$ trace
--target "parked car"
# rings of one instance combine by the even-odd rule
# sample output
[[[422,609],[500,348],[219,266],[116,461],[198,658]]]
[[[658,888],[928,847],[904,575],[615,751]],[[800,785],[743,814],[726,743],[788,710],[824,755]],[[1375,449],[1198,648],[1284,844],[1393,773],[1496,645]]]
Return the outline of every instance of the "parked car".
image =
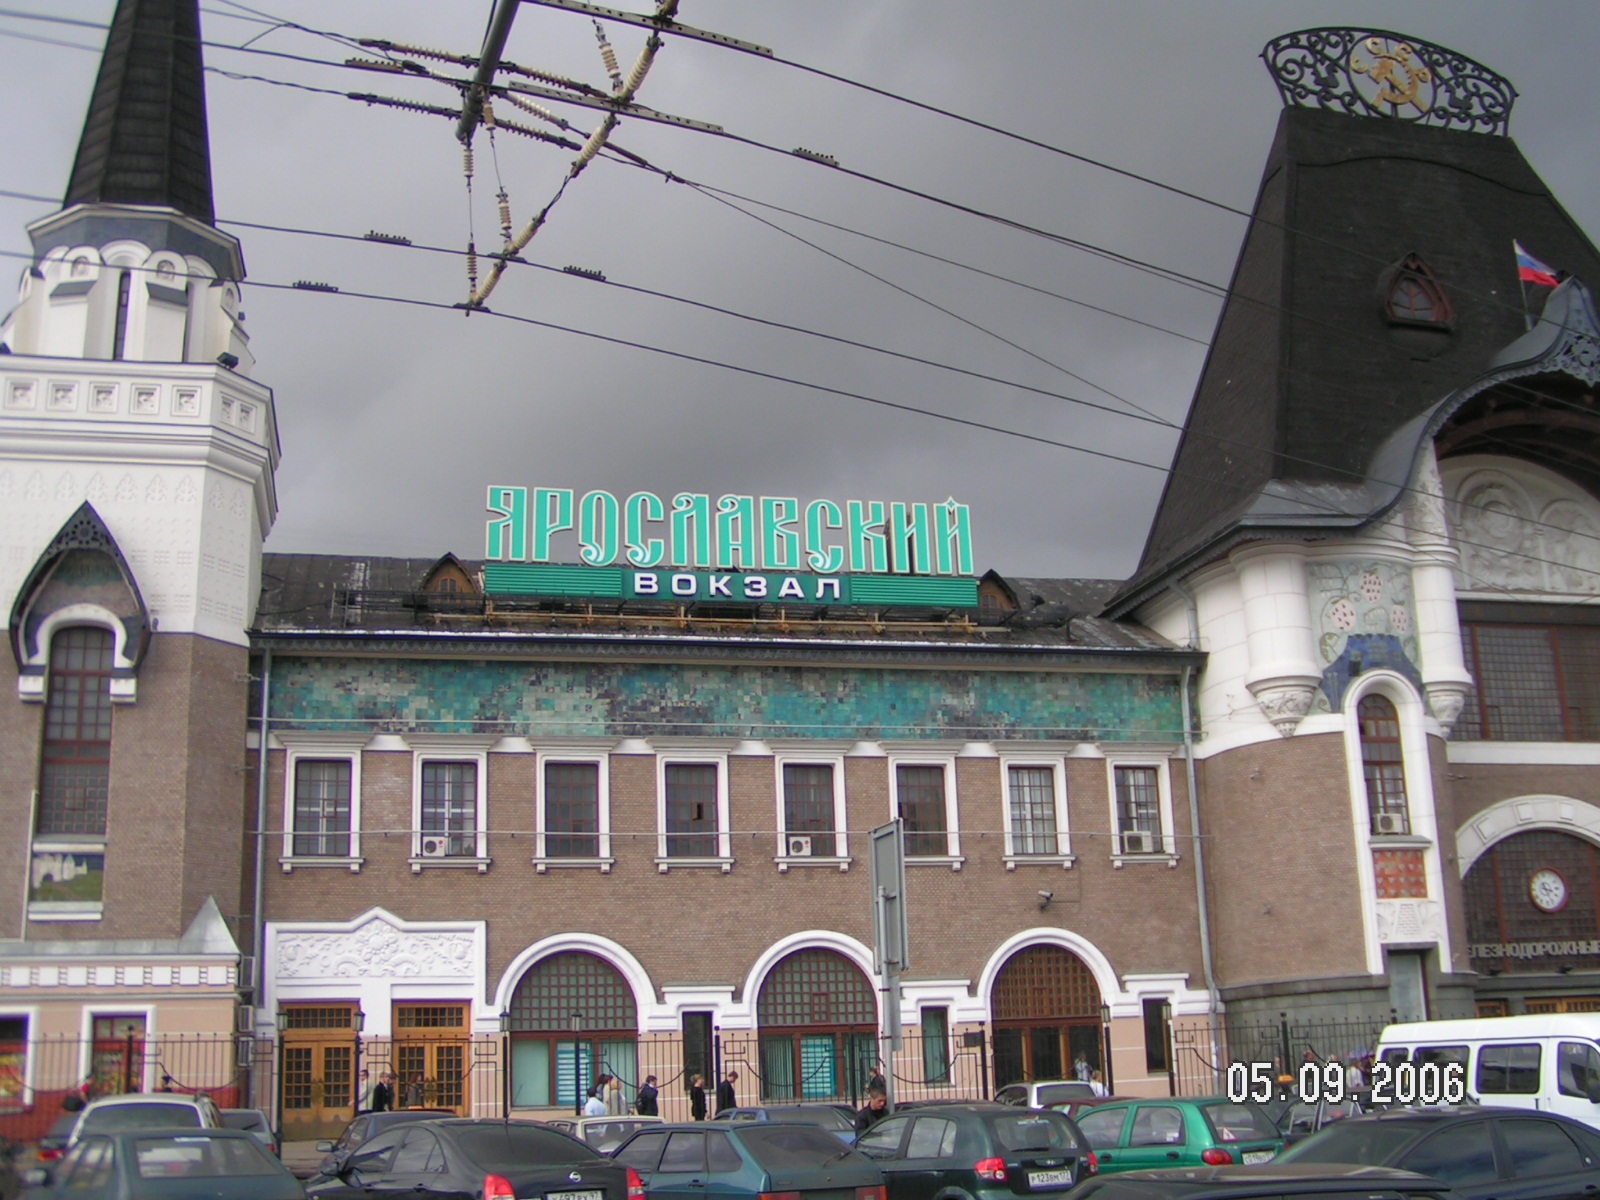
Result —
[[[303,1200],[305,1194],[291,1173],[246,1131],[211,1128],[92,1131],[79,1138],[58,1163],[25,1170],[22,1181],[34,1189],[29,1195],[46,1200],[191,1200],[202,1195],[210,1200]]]
[[[929,1106],[884,1118],[858,1138],[856,1146],[882,1169],[889,1200],[926,1200],[929,1196],[962,1194],[977,1200],[1009,1200],[1019,1194],[1062,1194],[1095,1172],[1094,1155],[1071,1119],[1050,1110],[1019,1110],[1011,1105],[979,1104]]]
[[[1277,1160],[1262,1166],[1228,1166],[1135,1171],[1094,1178],[1073,1194],[1073,1200],[1271,1200],[1325,1197],[1329,1200],[1450,1200],[1450,1191],[1432,1179],[1405,1171],[1379,1167],[1343,1165],[1283,1165]]]
[[[343,1163],[334,1177],[316,1177],[306,1184],[306,1195],[317,1200],[372,1200],[376,1196],[404,1195],[422,1200],[429,1196],[470,1196],[484,1200],[509,1200],[517,1196],[546,1196],[552,1200],[643,1200],[636,1175],[575,1138],[534,1121],[453,1118],[397,1125],[373,1136]]]
[[[715,1116],[714,1121],[799,1123],[813,1125],[835,1134],[843,1142],[853,1144],[856,1134],[854,1115],[838,1106],[827,1104],[811,1105],[784,1105],[760,1107],[744,1107],[725,1110]]]
[[[317,1142],[315,1148],[325,1156],[318,1165],[317,1176],[334,1177],[343,1163],[356,1149],[375,1136],[396,1126],[419,1121],[431,1121],[452,1118],[458,1115],[452,1110],[405,1109],[357,1115],[344,1129],[337,1140]]]
[[[721,1200],[781,1195],[787,1200],[835,1200],[884,1200],[884,1176],[871,1160],[841,1143],[832,1133],[813,1125],[750,1121],[741,1123],[670,1125],[639,1132],[618,1148],[613,1157],[640,1177],[645,1195],[671,1200],[690,1194],[715,1195]]]
[[[250,1133],[270,1152],[275,1155],[280,1155],[280,1148],[270,1120],[266,1112],[260,1109],[220,1109],[224,1128],[237,1129]]]
[[[1464,1200],[1542,1200],[1600,1192],[1600,1133],[1583,1124],[1557,1115],[1494,1107],[1469,1107],[1449,1109],[1399,1109],[1340,1120],[1284,1152],[1283,1165],[1343,1163],[1395,1167],[1433,1177]]]
[[[129,1093],[104,1097],[92,1101],[77,1113],[68,1144],[74,1144],[86,1135],[144,1129],[189,1128],[215,1129],[223,1127],[220,1110],[207,1096],[159,1092],[155,1093]]]
[[[1045,1108],[1067,1100],[1093,1099],[1096,1094],[1092,1084],[1078,1080],[1054,1080],[1050,1081],[1033,1081],[1011,1084],[997,1090],[994,1098],[998,1103],[1034,1108]]]
[[[1068,1100],[1050,1104],[1046,1106],[1075,1120],[1082,1114],[1097,1106],[1110,1103],[1118,1103],[1134,1099],[1136,1097],[1122,1096],[1106,1096]]]
[[[39,1162],[54,1162],[62,1158],[70,1146],[72,1133],[76,1125],[79,1112],[62,1112],[52,1124],[50,1128],[38,1143],[37,1156]]]
[[[662,1123],[662,1118],[656,1115],[624,1115],[547,1119],[542,1124],[577,1138],[604,1154],[609,1154],[631,1135],[645,1126]]]
[[[1176,1098],[1124,1101],[1096,1106],[1077,1118],[1078,1127],[1096,1153],[1100,1174],[1183,1166],[1214,1166],[1261,1163],[1272,1159],[1283,1147],[1282,1135],[1260,1106],[1215,1098]]]

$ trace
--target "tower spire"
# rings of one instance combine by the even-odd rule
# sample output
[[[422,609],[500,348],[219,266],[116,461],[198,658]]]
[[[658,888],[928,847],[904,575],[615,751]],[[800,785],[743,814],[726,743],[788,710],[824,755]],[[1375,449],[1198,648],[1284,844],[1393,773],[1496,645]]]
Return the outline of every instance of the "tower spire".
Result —
[[[100,203],[168,207],[211,225],[214,217],[197,0],[118,0],[63,206]]]

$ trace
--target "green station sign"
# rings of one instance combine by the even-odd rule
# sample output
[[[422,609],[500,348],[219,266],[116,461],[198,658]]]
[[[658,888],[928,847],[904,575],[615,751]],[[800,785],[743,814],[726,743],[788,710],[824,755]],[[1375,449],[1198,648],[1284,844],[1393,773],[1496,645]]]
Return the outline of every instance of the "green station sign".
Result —
[[[484,580],[489,593],[596,599],[869,606],[977,607],[968,507],[951,499],[938,503],[815,500],[802,506],[797,498],[679,493],[669,500],[641,491],[622,499],[601,490],[577,496],[572,489],[492,485],[488,488]],[[567,532],[577,534],[579,564],[551,563],[553,538]]]

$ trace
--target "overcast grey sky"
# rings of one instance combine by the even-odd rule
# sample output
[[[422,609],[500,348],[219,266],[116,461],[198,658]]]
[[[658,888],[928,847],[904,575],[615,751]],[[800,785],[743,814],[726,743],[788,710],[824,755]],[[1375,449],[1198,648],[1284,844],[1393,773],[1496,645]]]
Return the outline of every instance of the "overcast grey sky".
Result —
[[[971,505],[977,566],[1033,576],[1126,576],[1135,566],[1176,438],[1170,429],[548,271],[514,267],[489,302],[500,311],[971,419],[1152,464],[1141,468],[528,324],[321,294],[245,288],[258,379],[274,389],[284,451],[272,551],[481,555],[485,485],[919,501],[958,499]],[[1508,76],[1521,92],[1510,126],[1524,153],[1586,231],[1600,230],[1600,135],[1592,62],[1600,46],[1600,4],[1551,0],[1420,3],[1122,0],[956,3],[943,0],[681,0],[680,21],[765,45],[784,57],[935,104],[1246,210],[1251,206],[1280,105],[1258,53],[1271,36],[1316,25],[1377,25],[1449,46]],[[1166,328],[1165,333],[773,211],[751,210],[826,249],[825,254],[687,187],[602,159],[576,179],[524,255],[536,264],[582,266],[622,283],[872,344],[1110,406],[1130,401],[1172,423],[1183,421],[1218,307],[1206,294],[796,159],[691,132],[624,119],[612,140],[680,176],[908,245]],[[1245,223],[1241,217],[784,66],[671,38],[639,94],[640,102],[782,148],[805,147],[875,176],[1218,283],[1226,283]],[[206,77],[218,219],[356,234],[378,229],[427,245],[465,247],[469,208],[451,122],[213,72]],[[0,188],[52,196],[64,190],[98,55],[15,35],[101,46],[99,31],[0,17],[0,100],[7,115]],[[253,281],[320,280],[351,290],[455,304],[467,291],[461,258],[226,226],[241,238]],[[492,0],[249,0],[255,11],[324,31],[476,53]],[[478,137],[473,216],[480,250],[498,244],[497,171],[519,228],[561,183],[572,153],[514,136]],[[591,22],[575,14],[524,4],[506,58],[606,86]],[[456,95],[437,83],[208,48],[207,64],[222,71],[451,105]],[[229,0],[202,0],[205,38],[340,63],[351,51],[329,39],[251,21]],[[18,0],[8,8],[105,23],[113,0]],[[0,249],[26,249],[22,226],[49,207],[0,198]],[[626,72],[643,41],[642,31],[614,24],[607,30]],[[591,110],[552,105],[584,132],[596,123]]]

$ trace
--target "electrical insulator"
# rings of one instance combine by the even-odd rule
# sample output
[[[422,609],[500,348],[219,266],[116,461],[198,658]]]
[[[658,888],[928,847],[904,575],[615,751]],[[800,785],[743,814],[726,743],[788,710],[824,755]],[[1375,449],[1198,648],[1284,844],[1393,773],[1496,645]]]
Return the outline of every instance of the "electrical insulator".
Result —
[[[478,286],[478,263],[475,242],[469,241],[467,252],[467,270],[471,292],[475,294]]]
[[[464,173],[466,178],[470,181],[474,173],[474,155],[471,145],[464,147],[463,156]]]
[[[495,119],[491,100],[486,96],[483,101],[483,120],[486,127],[490,129],[495,128]]]
[[[503,189],[498,192],[498,199],[499,213],[504,239],[509,242],[512,236],[512,225],[508,194]]]
[[[616,56],[599,22],[595,20],[594,25],[597,40],[605,67],[612,81],[614,91],[620,92],[623,87],[623,81]]]

